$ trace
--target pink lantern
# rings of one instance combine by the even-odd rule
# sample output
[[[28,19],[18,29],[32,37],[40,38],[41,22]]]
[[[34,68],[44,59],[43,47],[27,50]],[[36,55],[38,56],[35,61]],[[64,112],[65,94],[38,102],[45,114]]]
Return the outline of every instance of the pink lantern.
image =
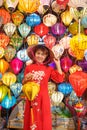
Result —
[[[64,72],[68,72],[70,67],[72,66],[72,60],[67,56],[61,59],[61,68],[62,68]]]
[[[45,44],[48,48],[53,49],[51,48],[55,45],[56,39],[56,38],[50,34],[47,34],[43,39],[43,40]]]
[[[52,34],[53,33],[55,35],[63,35],[65,33],[66,29],[66,27],[62,24],[64,23],[57,23],[55,24],[51,27]]]
[[[20,59],[16,58],[14,58],[10,63],[11,68],[15,74],[18,74],[21,70],[23,67],[23,63]]]
[[[50,2],[52,1],[48,0],[40,0],[42,6],[43,5],[50,5]]]

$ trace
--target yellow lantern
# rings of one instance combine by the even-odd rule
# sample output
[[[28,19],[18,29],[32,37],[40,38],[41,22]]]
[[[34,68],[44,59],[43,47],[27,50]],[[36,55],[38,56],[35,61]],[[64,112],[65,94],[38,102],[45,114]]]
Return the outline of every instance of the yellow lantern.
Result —
[[[40,4],[40,0],[19,0],[19,4],[18,7],[21,12],[21,10],[27,13],[32,13],[37,11]]]
[[[16,75],[11,72],[7,72],[5,73],[4,73],[2,77],[2,81],[5,85],[9,86],[16,82]]]
[[[2,102],[2,101],[7,94],[8,93],[9,95],[10,89],[6,88],[8,87],[4,85],[1,85],[0,88],[0,102]]]
[[[35,34],[31,34],[31,35],[27,37],[27,41],[28,45],[33,45],[38,44],[39,40],[39,36]]]
[[[84,52],[87,48],[87,36],[83,34],[78,34],[74,36],[73,36],[70,41],[70,47],[74,54],[77,59],[79,60],[83,59],[84,55]]]
[[[72,16],[69,10],[64,11],[61,15],[61,18],[64,24],[67,26],[70,24],[73,18],[73,14]]]
[[[5,52],[3,47],[0,47],[0,57],[1,59],[4,55],[4,51]]]
[[[9,68],[9,64],[6,60],[2,59],[0,59],[0,73],[4,74],[8,69]]]

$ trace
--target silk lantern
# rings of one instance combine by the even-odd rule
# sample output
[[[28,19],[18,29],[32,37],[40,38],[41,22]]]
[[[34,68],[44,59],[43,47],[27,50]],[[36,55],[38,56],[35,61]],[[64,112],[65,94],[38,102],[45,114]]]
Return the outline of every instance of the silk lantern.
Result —
[[[68,72],[70,67],[72,66],[72,60],[67,56],[62,58],[60,64],[61,62],[61,68],[62,68],[64,72]]]
[[[43,19],[43,23],[47,26],[50,27],[54,25],[54,23],[55,25],[57,21],[57,17],[53,14],[49,13],[45,15],[44,15]]]
[[[22,70],[17,76],[17,81],[20,83],[22,83],[22,81],[24,77],[24,72]]]
[[[66,31],[66,27],[61,23],[58,23],[54,24],[51,28],[51,32],[55,35],[63,35]]]
[[[7,24],[6,23],[10,22],[11,18],[10,13],[3,8],[0,8],[0,16],[1,16],[3,20],[3,24]]]
[[[17,82],[13,84],[10,86],[10,88],[16,98],[19,96],[22,90],[22,84]]]
[[[42,37],[43,36],[47,34],[48,34],[49,30],[49,28],[45,25],[42,23],[40,23],[40,24],[34,27],[34,32],[38,35]]]
[[[0,27],[1,27],[3,23],[3,19],[1,15],[0,17]]]
[[[7,94],[1,103],[1,106],[6,109],[9,109],[15,105],[17,100],[16,99],[14,96],[11,96],[11,99]]]
[[[71,74],[77,71],[82,71],[82,68],[76,64],[72,65],[69,69],[70,74]]]
[[[62,101],[64,97],[63,93],[60,92],[56,92],[56,91],[52,93],[51,97],[52,105],[54,106],[58,106]]]
[[[43,5],[50,5],[50,0],[40,0],[42,6]]]
[[[5,48],[9,43],[10,40],[8,36],[3,33],[0,33],[0,47],[1,47]]]
[[[83,16],[85,17],[82,17],[81,22],[82,26],[85,28],[87,28],[87,16]]]
[[[33,27],[41,23],[41,19],[39,15],[35,13],[33,13],[31,14],[26,17],[26,21],[27,25]]]
[[[4,53],[5,51],[3,47],[0,47],[0,57],[1,59],[4,55]]]
[[[56,87],[58,87],[58,91],[62,92],[64,95],[70,94],[72,91],[73,90],[71,84],[69,83],[64,82],[60,84]]]
[[[20,59],[16,58],[15,58],[11,60],[10,65],[10,66],[14,73],[15,74],[17,75],[21,70],[23,67],[23,63]]]
[[[69,0],[55,0],[58,2],[56,3],[62,6],[66,7],[67,3],[68,5]]]
[[[24,18],[24,15],[18,10],[16,10],[16,11],[12,13],[12,20],[16,26],[19,26],[22,22]]]
[[[87,74],[84,72],[80,71],[76,71],[76,72],[69,75],[69,81],[73,88],[76,93],[77,96],[80,97],[82,96],[87,87]]]
[[[87,48],[84,52],[84,57],[87,62]]]
[[[50,81],[48,83],[48,92],[51,97],[52,93],[56,90],[56,84],[54,82]]]
[[[9,62],[13,59],[16,54],[16,51],[14,47],[9,45],[5,48],[5,54],[4,55],[5,59]]]
[[[43,39],[43,40],[45,44],[48,48],[52,49],[52,48],[55,44],[56,43],[56,39],[53,35],[49,34],[48,34],[44,36]]]
[[[9,64],[6,60],[2,59],[0,59],[0,73],[4,74],[9,68]]]
[[[80,60],[79,62],[78,60],[78,65],[81,67],[84,72],[87,72],[87,61],[85,60]]]
[[[52,1],[51,8],[52,6],[52,10],[56,13],[59,13],[61,11],[59,3],[58,5],[56,1]]]
[[[3,28],[7,36],[11,37],[14,33],[16,29],[16,25],[12,23],[8,23],[6,24],[5,24]]]
[[[10,72],[5,72],[2,77],[2,81],[5,85],[9,86],[14,83],[16,82],[16,75],[14,73]]]
[[[3,4],[4,0],[0,0],[0,8]]]
[[[40,0],[33,0],[35,1],[29,0],[19,0],[19,6],[18,4],[19,8],[18,6],[19,10],[21,10],[26,13],[32,13],[36,12],[40,4]]]

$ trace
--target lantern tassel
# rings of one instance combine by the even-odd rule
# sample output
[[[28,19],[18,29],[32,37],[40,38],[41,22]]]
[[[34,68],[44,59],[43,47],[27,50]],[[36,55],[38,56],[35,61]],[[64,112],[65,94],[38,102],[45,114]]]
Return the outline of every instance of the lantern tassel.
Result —
[[[34,118],[33,107],[31,106],[30,110],[31,108],[31,115],[32,125],[34,122]]]

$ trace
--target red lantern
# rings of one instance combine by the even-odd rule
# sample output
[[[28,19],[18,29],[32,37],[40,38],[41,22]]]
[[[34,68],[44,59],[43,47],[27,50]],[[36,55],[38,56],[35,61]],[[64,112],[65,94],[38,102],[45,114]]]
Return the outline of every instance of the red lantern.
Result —
[[[47,34],[48,34],[49,30],[49,28],[45,25],[42,23],[34,27],[34,32],[38,35],[42,37],[43,36]]]
[[[70,0],[55,0],[58,2],[56,3],[62,6],[66,7],[66,6],[69,1]]]
[[[85,90],[86,90],[87,86],[87,74],[84,72],[80,71],[76,71],[76,72],[69,75],[69,81],[71,84],[73,88],[76,93],[77,96],[80,97],[81,97]]]
[[[10,40],[8,36],[3,33],[0,33],[0,47],[1,47],[5,48],[9,43]]]

